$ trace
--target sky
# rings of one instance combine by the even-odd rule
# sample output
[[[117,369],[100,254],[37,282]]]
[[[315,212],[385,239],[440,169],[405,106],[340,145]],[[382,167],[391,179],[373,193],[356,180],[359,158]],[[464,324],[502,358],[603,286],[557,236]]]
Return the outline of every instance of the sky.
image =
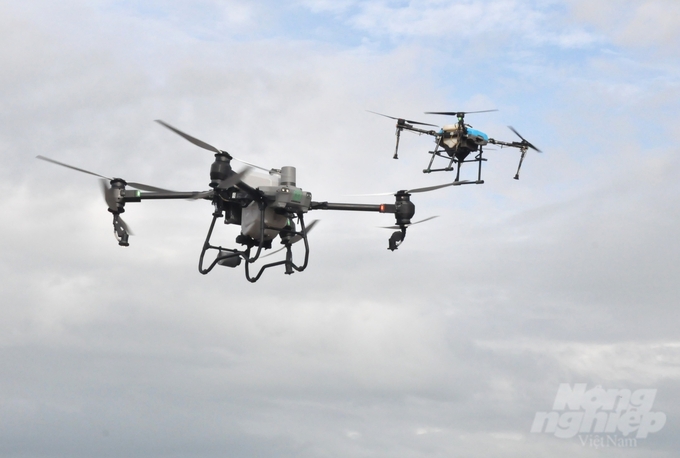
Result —
[[[598,457],[676,457],[680,448],[680,337],[678,333],[680,186],[680,126],[680,4],[673,0],[262,1],[0,1],[0,252],[0,457],[338,457]],[[439,125],[451,121],[424,111],[499,110],[467,116],[466,121],[497,140],[514,141],[509,124],[544,152],[527,154],[520,180],[513,179],[520,153],[513,149],[488,149],[483,185],[452,187],[413,196],[417,219],[439,217],[411,229],[396,252],[386,250],[391,215],[311,211],[305,220],[320,219],[311,234],[308,270],[290,275],[272,268],[252,285],[240,269],[218,268],[204,277],[197,270],[198,257],[212,215],[209,201],[173,201],[127,204],[125,218],[134,232],[128,248],[118,247],[96,178],[35,159],[39,154],[102,174],[176,190],[207,190],[212,156],[153,122],[159,118],[244,160],[266,167],[296,166],[298,185],[318,201],[390,203],[390,197],[353,197],[451,182],[451,173],[423,174],[432,138],[402,133],[399,161],[393,160],[394,122],[366,110]],[[538,412],[552,412],[558,391],[564,384],[621,393],[655,392],[651,411],[666,418],[661,428],[632,444],[620,428],[610,435],[618,443],[598,446],[608,436],[586,426],[570,439],[531,429]],[[239,228],[220,225],[215,234],[224,245],[232,244]],[[583,403],[566,414],[588,412]]]

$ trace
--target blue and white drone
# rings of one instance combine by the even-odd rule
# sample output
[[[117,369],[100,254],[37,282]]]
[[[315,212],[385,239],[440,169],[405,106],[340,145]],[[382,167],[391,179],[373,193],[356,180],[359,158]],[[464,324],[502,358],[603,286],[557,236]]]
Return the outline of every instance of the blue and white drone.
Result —
[[[481,110],[483,111],[453,112],[426,112],[425,114],[457,116],[457,123],[445,125],[438,130],[426,130],[415,126],[425,126],[438,127],[437,125],[394,117],[370,111],[375,114],[397,120],[396,129],[396,146],[393,158],[398,160],[398,153],[400,134],[403,130],[433,136],[435,140],[435,147],[433,151],[429,151],[431,158],[427,167],[422,173],[428,173],[440,171],[451,171],[456,170],[455,182],[460,180],[460,164],[467,162],[478,162],[478,172],[477,181],[481,181],[481,170],[482,162],[486,160],[483,156],[483,147],[488,144],[518,148],[521,153],[519,164],[514,179],[518,179],[523,160],[529,148],[541,153],[541,151],[525,139],[512,127],[508,126],[522,141],[507,142],[493,139],[483,132],[472,128],[464,119],[466,114],[490,112],[495,110]],[[449,162],[445,167],[437,168],[431,168],[436,157],[445,158]],[[472,152],[477,153],[472,160],[467,158]]]

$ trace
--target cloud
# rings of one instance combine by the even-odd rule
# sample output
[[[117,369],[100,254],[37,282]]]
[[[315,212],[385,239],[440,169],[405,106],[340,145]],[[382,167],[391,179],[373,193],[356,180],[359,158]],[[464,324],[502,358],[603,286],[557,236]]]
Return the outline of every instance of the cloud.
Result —
[[[427,37],[445,40],[439,46],[447,51],[454,49],[462,52],[471,45],[475,47],[475,42],[491,42],[503,48],[516,39],[536,45],[556,45],[568,48],[589,46],[599,39],[584,29],[570,28],[565,25],[559,29],[544,27],[549,22],[554,24],[553,17],[559,13],[559,8],[543,8],[530,2],[521,2],[510,0],[447,2],[425,0],[398,4],[391,2],[355,2],[350,6],[344,3],[342,9],[335,6],[331,8],[322,2],[305,3],[314,11],[330,10],[340,15],[353,27],[373,36],[386,35],[393,39],[402,40],[406,38]],[[448,41],[454,34],[458,44]],[[500,36],[505,41],[498,41]]]
[[[629,19],[596,27],[588,14],[605,3],[574,6],[570,24],[561,16],[562,2],[466,2],[250,4],[127,3],[2,5],[1,49],[0,172],[1,287],[0,451],[12,456],[188,455],[275,456],[571,456],[584,450],[577,444],[528,434],[535,411],[548,409],[559,384],[586,381],[618,388],[658,388],[659,410],[668,413],[668,426],[633,453],[673,456],[678,446],[671,419],[677,416],[677,334],[674,327],[677,292],[677,126],[657,113],[677,106],[673,55],[660,62],[664,40],[647,42],[654,51],[644,60],[609,32]],[[266,166],[296,165],[299,185],[319,200],[391,203],[392,197],[351,198],[346,195],[426,186],[450,180],[450,175],[420,173],[429,158],[431,137],[403,136],[399,161],[393,161],[394,123],[365,109],[434,123],[423,110],[502,108],[468,121],[496,138],[512,139],[509,123],[546,152],[527,156],[520,181],[512,180],[519,156],[516,150],[488,150],[483,184],[414,195],[418,218],[440,216],[410,229],[403,246],[393,254],[386,249],[391,215],[318,211],[307,216],[321,220],[312,235],[309,269],[289,276],[276,268],[251,285],[239,269],[220,268],[204,277],[195,268],[213,210],[207,201],[147,202],[127,205],[125,217],[136,233],[129,248],[118,248],[96,178],[35,160],[38,153],[97,172],[175,189],[206,190],[212,155],[151,122],[158,117],[243,159]],[[215,233],[220,244],[232,245],[238,228],[220,224]],[[314,23],[333,32],[317,39],[314,31],[293,32],[291,24]],[[450,17],[467,18],[469,27],[457,28]],[[455,54],[461,41],[471,54]]]
[[[651,1],[628,1],[620,2],[615,5],[605,1],[590,1],[570,0],[571,11],[578,21],[589,23],[607,34],[616,44],[634,49],[646,49],[662,55],[676,56],[680,19],[680,5],[671,0]]]

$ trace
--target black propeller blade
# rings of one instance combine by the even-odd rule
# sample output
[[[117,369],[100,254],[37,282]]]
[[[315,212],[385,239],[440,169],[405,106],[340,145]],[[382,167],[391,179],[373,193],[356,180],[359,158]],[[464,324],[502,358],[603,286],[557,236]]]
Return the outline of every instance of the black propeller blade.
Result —
[[[87,170],[66,164],[43,156],[39,155],[36,158],[58,165],[101,178],[111,181],[114,178],[107,177]],[[126,180],[126,184],[131,187],[144,191],[153,192],[174,192],[165,189],[152,186],[141,183],[133,182],[127,182]]]
[[[158,123],[172,131],[181,136],[190,142],[202,148],[215,153],[220,154],[227,154],[230,158],[254,168],[260,169],[267,172],[270,172],[270,170],[242,160],[232,156],[228,153],[226,151],[220,150],[216,147],[185,133],[161,120],[154,120]]]
[[[436,216],[432,216],[416,222],[414,223],[406,224],[403,226],[408,227],[422,223],[433,219],[439,217],[437,214]],[[380,228],[382,228],[395,230],[398,229],[402,229],[400,228],[402,227],[394,225],[396,226],[384,226]]]
[[[305,232],[308,233],[310,232],[319,220],[313,220],[309,225],[305,226]],[[290,240],[290,244],[293,244],[298,242],[304,238],[300,235],[294,235]],[[277,253],[285,249],[287,247],[283,247],[278,249],[265,255],[259,257],[262,258],[267,257]]]
[[[419,188],[403,191],[404,192],[409,194],[416,193],[427,192],[431,191],[450,186],[457,186],[469,183],[474,183],[469,180],[464,180],[462,181],[455,181],[451,183],[444,184],[431,186],[427,187]]]
[[[369,110],[367,110],[368,112],[382,116],[399,121],[402,121],[408,123],[408,124],[421,125],[436,127],[440,127],[439,126],[432,124],[415,121],[401,118],[394,117]]]
[[[243,177],[244,177],[250,172],[251,168],[249,165],[239,172],[237,172],[225,179],[219,182],[217,189],[227,189],[240,183]]]
[[[453,186],[457,186],[470,183],[476,183],[478,182],[467,180],[460,181],[456,181],[449,183],[431,186],[406,190],[401,190],[397,192],[392,192],[369,194],[364,194],[350,195],[353,196],[360,197],[375,196],[382,196],[402,194],[409,194],[427,192],[432,191],[446,187]]]
[[[113,196],[112,189],[107,180],[103,178],[99,180],[104,198],[110,210],[114,212],[118,211],[118,204]]]
[[[542,153],[542,151],[529,142],[517,132],[518,131],[511,126],[508,126],[509,129],[519,137],[522,141],[521,147],[522,146],[526,146],[540,153]]]
[[[235,173],[227,178],[219,182],[215,189],[227,189],[240,183],[242,178],[249,173],[251,167],[247,167],[241,171]],[[211,190],[207,191],[196,193],[197,194],[188,200],[196,200],[208,198],[213,196],[215,191]]]
[[[492,109],[490,110],[471,111],[449,112],[425,112],[425,114],[447,115],[451,116],[455,116],[459,117],[464,116],[467,114],[481,113],[492,112],[498,111],[498,109]]]
[[[202,148],[215,153],[220,154],[229,154],[225,151],[219,150],[219,149],[190,135],[183,132],[168,124],[161,120],[154,120],[158,123],[170,130],[181,136],[190,142]]]

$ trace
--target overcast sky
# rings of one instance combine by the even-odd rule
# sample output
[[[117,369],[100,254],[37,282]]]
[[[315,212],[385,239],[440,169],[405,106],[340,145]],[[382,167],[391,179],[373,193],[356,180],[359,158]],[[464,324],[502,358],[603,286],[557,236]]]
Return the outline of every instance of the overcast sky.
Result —
[[[0,1],[0,250],[0,457],[520,457],[571,456],[676,457],[680,448],[679,222],[680,3],[674,0],[497,0],[104,1],[18,1]],[[389,203],[391,197],[347,197],[449,182],[452,174],[423,174],[433,139],[403,133],[399,161],[393,160],[394,122],[365,110],[433,123],[450,121],[423,111],[500,110],[466,117],[467,122],[498,140],[514,141],[509,124],[545,152],[527,154],[520,181],[512,180],[520,153],[508,149],[488,151],[482,186],[455,187],[413,196],[417,218],[440,217],[411,229],[398,252],[386,250],[392,216],[368,213],[311,212],[306,220],[321,219],[310,236],[311,252],[308,270],[289,276],[274,268],[252,285],[240,269],[218,268],[203,277],[196,263],[213,211],[206,200],[129,203],[124,217],[135,233],[128,249],[117,246],[96,178],[34,159],[40,154],[106,175],[177,190],[207,190],[212,155],[151,122],[159,118],[239,157],[265,167],[296,166],[298,185],[319,200]],[[578,441],[530,431],[536,412],[550,411],[562,383],[632,390],[657,389],[653,410],[667,414],[666,425],[633,447],[596,449]],[[219,225],[216,235],[223,246],[231,244],[239,228]]]

